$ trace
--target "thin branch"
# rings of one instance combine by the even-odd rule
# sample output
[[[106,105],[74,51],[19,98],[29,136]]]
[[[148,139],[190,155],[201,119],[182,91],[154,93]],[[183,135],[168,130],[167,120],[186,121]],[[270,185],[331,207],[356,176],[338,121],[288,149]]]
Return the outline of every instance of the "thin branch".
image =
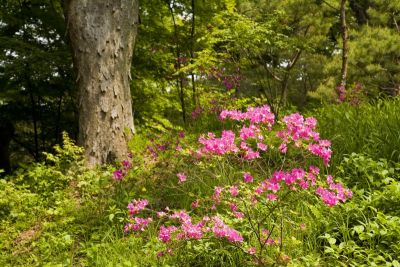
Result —
[[[392,13],[393,17],[394,24],[398,32],[400,33],[400,29],[398,24],[394,13]]]
[[[335,7],[329,3],[324,0],[321,0],[321,2],[325,3],[327,6],[337,11],[341,10],[340,9]]]

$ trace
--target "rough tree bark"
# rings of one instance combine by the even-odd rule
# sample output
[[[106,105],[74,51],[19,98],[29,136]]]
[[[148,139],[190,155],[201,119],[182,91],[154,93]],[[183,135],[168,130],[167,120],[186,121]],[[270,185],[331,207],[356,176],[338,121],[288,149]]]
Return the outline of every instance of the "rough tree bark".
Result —
[[[84,147],[87,161],[90,166],[98,164],[108,163],[125,158],[128,152],[127,140],[134,131],[130,85],[130,75],[132,55],[137,32],[138,18],[138,0],[65,0],[64,5],[68,34],[74,55],[74,64],[77,74],[77,80],[79,92],[79,137],[78,143]]]

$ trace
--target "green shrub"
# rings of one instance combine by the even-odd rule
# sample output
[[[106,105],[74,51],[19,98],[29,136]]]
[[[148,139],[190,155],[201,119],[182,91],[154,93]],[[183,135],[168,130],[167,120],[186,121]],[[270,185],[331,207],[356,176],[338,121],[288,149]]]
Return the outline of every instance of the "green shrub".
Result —
[[[352,201],[341,206],[334,210],[329,219],[316,218],[319,223],[317,228],[320,233],[320,244],[324,249],[326,260],[332,266],[400,266],[400,210],[400,185],[399,164],[391,166],[385,159],[375,160],[363,155],[353,153],[339,165],[337,175],[349,184],[353,185],[354,196]]]

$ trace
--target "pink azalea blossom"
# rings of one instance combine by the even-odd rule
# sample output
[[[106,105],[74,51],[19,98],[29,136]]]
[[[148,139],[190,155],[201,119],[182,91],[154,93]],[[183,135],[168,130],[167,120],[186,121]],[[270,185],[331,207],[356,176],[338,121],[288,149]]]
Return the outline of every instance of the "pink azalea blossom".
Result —
[[[231,195],[231,196],[235,197],[239,194],[239,190],[237,186],[231,186],[229,190],[229,191]]]
[[[130,162],[126,160],[123,160],[122,163],[123,167],[126,169],[130,168],[131,166]]]
[[[276,201],[278,198],[278,196],[274,194],[268,194],[267,197],[268,200],[272,201]]]
[[[256,248],[255,247],[251,247],[246,251],[251,255],[257,254],[256,253]]]
[[[253,182],[253,178],[250,173],[246,172],[245,174],[244,172],[243,178],[245,183],[251,183]]]
[[[139,213],[140,211],[145,209],[145,207],[149,204],[148,200],[144,199],[137,199],[139,200],[134,200],[130,203],[128,205],[129,214],[132,216]]]
[[[186,181],[187,177],[185,173],[177,173],[176,175],[179,179],[179,183],[182,183]]]
[[[257,143],[257,148],[262,151],[266,151],[267,149],[267,145],[263,143]]]
[[[282,143],[279,147],[279,151],[282,153],[286,153],[287,151],[287,144],[286,143]]]
[[[117,170],[113,172],[113,179],[117,181],[119,181],[123,179],[124,173],[122,170]]]
[[[238,209],[236,204],[234,203],[230,203],[229,206],[230,210],[233,211],[237,211],[237,209]]]
[[[227,225],[217,216],[214,216],[212,219],[214,225],[212,229],[212,231],[216,237],[222,238],[226,238],[231,242],[243,242],[243,238],[240,233]]]
[[[234,214],[234,216],[238,219],[243,219],[244,217],[244,213],[235,211]]]
[[[192,202],[191,205],[192,208],[198,208],[199,206],[199,200],[196,200]]]
[[[165,243],[169,242],[171,239],[171,234],[177,230],[177,227],[174,226],[166,227],[163,225],[162,225],[159,230],[159,234],[158,236],[161,241]]]

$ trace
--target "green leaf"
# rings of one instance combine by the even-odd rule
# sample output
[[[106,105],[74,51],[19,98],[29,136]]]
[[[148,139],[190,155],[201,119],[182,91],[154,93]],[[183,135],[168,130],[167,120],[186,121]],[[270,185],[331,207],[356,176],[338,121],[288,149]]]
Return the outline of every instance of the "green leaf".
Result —
[[[354,227],[353,226],[354,231],[359,234],[363,232],[365,228],[363,225],[358,225]]]

